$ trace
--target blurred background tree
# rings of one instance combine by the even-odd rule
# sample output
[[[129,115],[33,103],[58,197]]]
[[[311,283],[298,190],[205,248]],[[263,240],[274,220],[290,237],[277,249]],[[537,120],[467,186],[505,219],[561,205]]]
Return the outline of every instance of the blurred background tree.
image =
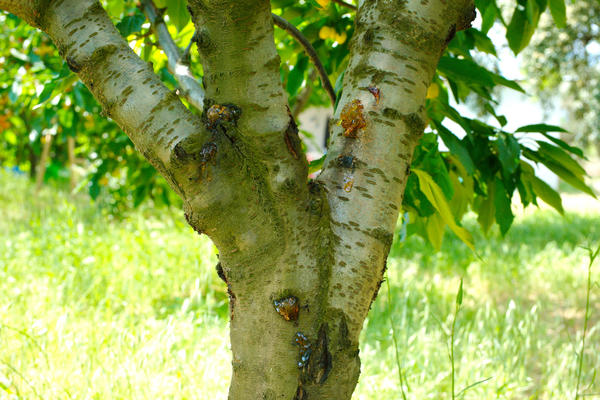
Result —
[[[547,114],[558,112],[564,114],[565,125],[572,134],[564,137],[571,143],[595,149],[597,154],[600,154],[600,3],[596,0],[579,0],[570,2],[568,9],[568,25],[559,29],[547,14],[542,17],[537,31],[530,46],[524,52],[523,57],[525,73],[531,78],[532,91],[542,103]]]

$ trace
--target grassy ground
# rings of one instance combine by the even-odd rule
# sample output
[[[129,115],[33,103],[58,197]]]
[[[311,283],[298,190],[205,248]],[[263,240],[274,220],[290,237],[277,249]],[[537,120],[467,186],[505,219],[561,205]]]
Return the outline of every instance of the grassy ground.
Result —
[[[143,209],[116,220],[83,199],[76,200],[47,188],[36,198],[25,181],[0,173],[0,386],[0,399],[225,399],[230,372],[228,345],[226,291],[214,271],[215,251],[207,238],[197,236],[186,226],[179,212],[168,214]],[[463,399],[575,399],[576,367],[584,317],[587,254],[579,245],[600,245],[600,206],[587,209],[568,213],[564,219],[546,208],[522,214],[504,242],[494,234],[489,238],[477,237],[478,258],[453,237],[447,236],[441,253],[435,253],[416,237],[394,245],[389,263],[389,297],[385,283],[365,327],[361,349],[363,372],[354,399],[401,399],[396,350],[408,385],[407,399],[451,399],[448,339],[460,277],[464,277],[465,298],[457,319],[455,346],[456,392],[479,380],[491,378],[463,394]],[[600,368],[600,261],[593,270],[592,309],[582,380],[586,393],[600,393],[600,382],[593,381]],[[392,344],[392,319],[398,346]],[[474,221],[466,222],[475,233]]]

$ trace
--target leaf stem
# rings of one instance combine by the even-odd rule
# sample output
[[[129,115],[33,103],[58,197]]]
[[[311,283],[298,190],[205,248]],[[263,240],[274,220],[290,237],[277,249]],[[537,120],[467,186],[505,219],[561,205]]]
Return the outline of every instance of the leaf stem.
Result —
[[[451,367],[451,382],[452,396],[452,400],[456,400],[455,387],[455,370],[454,347],[455,333],[455,329],[458,313],[459,313],[463,298],[463,279],[461,278],[459,289],[456,297],[455,308],[451,329],[450,355]]]
[[[590,296],[592,283],[591,282],[591,274],[592,266],[596,258],[600,252],[600,245],[597,250],[594,252],[591,248],[587,248],[589,253],[590,261],[588,265],[587,276],[586,301],[585,315],[584,320],[584,325],[581,349],[579,353],[578,365],[577,378],[577,382],[575,394],[575,400],[579,400],[577,398],[585,396],[579,394],[583,364],[584,352],[585,348],[587,331],[589,322],[590,314]]]
[[[308,57],[310,58],[316,69],[320,77],[321,82],[324,89],[330,97],[333,106],[335,106],[336,98],[335,92],[328,77],[327,73],[315,50],[312,45],[308,40],[296,27],[280,16],[272,13],[274,24],[291,35],[303,48]]]
[[[395,355],[398,372],[401,392],[403,400],[407,400],[406,394],[404,390],[404,382],[405,378],[404,375],[398,352],[398,345],[392,311],[391,306],[391,293],[390,288],[389,281],[386,276],[385,280],[387,289],[387,304],[390,322],[392,330],[392,338],[395,350]]]

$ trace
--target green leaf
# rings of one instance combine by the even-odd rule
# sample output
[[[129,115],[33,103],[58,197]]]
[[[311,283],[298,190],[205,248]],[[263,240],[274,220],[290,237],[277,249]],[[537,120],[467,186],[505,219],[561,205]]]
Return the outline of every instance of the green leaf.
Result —
[[[489,87],[494,86],[494,81],[489,71],[470,60],[451,57],[447,56],[442,56],[438,65],[438,70],[444,75],[454,80],[463,82],[469,85],[476,84]]]
[[[450,228],[471,250],[475,250],[471,234],[464,228],[457,225],[454,217],[451,212],[450,207],[442,190],[433,180],[429,174],[425,171],[414,168],[412,171],[418,178],[421,191],[437,211],[442,219]]]
[[[94,200],[99,196],[100,192],[100,186],[98,183],[97,179],[94,179],[90,182],[89,187],[89,193],[90,197]]]
[[[167,0],[167,14],[170,20],[179,32],[186,26],[190,19],[190,15],[188,11],[186,6],[187,4],[186,0]]]
[[[516,56],[517,54],[527,46],[530,41],[539,20],[539,7],[536,5],[528,5],[533,2],[528,1],[525,8],[520,1],[515,8],[513,15],[507,29],[506,37],[508,41],[509,46]],[[528,21],[531,17],[532,22]],[[535,12],[537,8],[537,13]]]
[[[450,157],[450,160],[459,172],[458,174],[452,169],[449,174],[452,181],[454,189],[454,194],[450,202],[451,211],[458,221],[460,220],[468,210],[469,205],[473,198],[473,178],[469,176],[464,168],[458,159]]]
[[[563,141],[547,133],[542,133],[546,138],[554,143],[563,149],[568,151],[584,159],[587,159],[584,154],[582,150],[579,148],[571,146]]]
[[[43,90],[38,97],[38,104],[41,104],[48,100],[51,96],[55,89],[59,83],[59,81],[57,80],[53,80],[51,81],[45,85]]]
[[[309,174],[311,174],[316,172],[322,169],[323,164],[326,157],[326,155],[324,155],[320,158],[315,160],[310,161],[308,168],[309,170]]]
[[[463,291],[463,279],[461,278],[458,292],[456,298],[456,304],[460,306],[461,304],[462,306],[464,292]]]
[[[300,57],[296,64],[290,72],[288,76],[287,86],[286,88],[288,93],[290,97],[295,96],[304,81],[305,72],[308,64],[308,58],[303,56],[304,57]]]
[[[447,146],[451,153],[457,156],[469,174],[472,175],[475,170],[475,166],[471,157],[466,147],[462,144],[461,140],[457,137],[449,130],[440,124],[435,124],[436,128],[443,142]]]
[[[564,133],[568,132],[564,129],[558,126],[543,124],[532,124],[534,125],[529,125],[523,126],[517,129],[515,132],[537,132],[541,133],[550,132],[562,132]]]
[[[58,95],[63,93],[75,83],[78,81],[78,76],[72,73],[69,75],[51,82],[45,86],[37,101],[37,104],[33,108],[34,110],[39,108],[47,101],[52,99]]]
[[[487,32],[491,29],[494,24],[495,21],[498,14],[497,9],[494,4],[490,4],[489,6],[484,9],[486,10],[482,12],[482,23],[481,30],[482,32],[487,34]]]
[[[501,85],[512,89],[518,91],[522,93],[526,93],[525,91],[516,81],[510,80],[500,75],[494,73],[492,77],[494,81],[497,85]]]
[[[473,37],[475,41],[475,45],[478,50],[497,56],[496,50],[494,45],[491,39],[484,33],[476,29],[469,29],[468,31]]]
[[[123,37],[127,37],[132,34],[140,31],[145,21],[145,17],[138,13],[131,16],[125,16],[116,26],[119,32]]]
[[[442,218],[439,213],[435,213],[427,218],[425,228],[427,238],[432,245],[436,251],[440,251],[443,239],[444,233],[444,228],[446,224]]]
[[[586,185],[582,176],[575,175],[573,172],[555,160],[548,158],[539,152],[528,149],[523,149],[523,154],[531,160],[543,164],[567,183],[577,189],[595,198],[596,197],[592,189]]]
[[[495,185],[491,184],[488,184],[488,190],[487,197],[484,198],[479,205],[478,214],[478,221],[484,233],[488,233],[494,221],[495,207],[494,196],[495,198]]]
[[[124,1],[120,0],[112,0],[114,1],[109,1],[108,4],[107,10],[110,15],[115,18],[119,18],[123,12],[124,10]]]
[[[500,178],[496,177],[495,180],[495,196],[494,200],[496,221],[500,227],[501,232],[503,236],[507,233],[514,219],[514,215],[511,208],[511,200],[512,194],[509,194],[506,189],[503,182]]]
[[[526,7],[526,13],[528,22],[532,25],[536,25],[536,20],[540,12],[539,8],[535,0],[527,0]]]
[[[549,7],[553,18],[558,28],[566,28],[566,8],[564,0],[549,0]]]
[[[458,124],[464,129],[467,134],[471,133],[471,125],[467,119],[462,117],[458,111],[451,106],[446,102],[439,102],[440,108],[441,106],[443,114]]]
[[[517,140],[513,136],[509,134],[504,135],[500,134],[496,142],[498,150],[498,155],[504,171],[507,176],[514,173],[519,164],[520,156],[520,146]]]
[[[557,192],[545,182],[535,176],[531,176],[530,181],[535,194],[539,197],[546,203],[556,209],[560,214],[564,214],[564,208],[563,210],[562,200],[558,192]]]
[[[460,59],[443,55],[438,65],[438,69],[440,73],[453,80],[461,82],[470,87],[474,84],[486,87],[493,87],[497,85],[505,86],[520,92],[525,93],[524,89],[520,85],[514,81],[510,80],[490,71],[471,60],[467,59]]]
[[[566,168],[570,171],[575,175],[579,176],[583,176],[587,175],[585,170],[572,158],[564,151],[558,147],[552,145],[546,142],[536,141],[540,147],[538,152],[548,159],[550,159],[560,164]]]

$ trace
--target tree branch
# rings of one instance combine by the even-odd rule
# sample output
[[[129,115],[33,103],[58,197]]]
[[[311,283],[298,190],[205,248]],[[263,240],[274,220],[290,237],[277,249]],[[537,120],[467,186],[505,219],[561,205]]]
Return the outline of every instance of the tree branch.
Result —
[[[303,48],[306,53],[313,63],[320,77],[321,82],[324,89],[330,98],[332,106],[335,106],[336,98],[335,92],[328,77],[327,73],[315,50],[311,44],[297,28],[282,17],[275,14],[272,14],[275,25],[289,33]]]
[[[269,0],[188,0],[189,8],[196,31],[196,42],[204,73],[203,80],[207,99],[216,106],[232,104],[241,109],[241,116],[238,122],[234,140],[247,146],[243,155],[265,172],[259,179],[264,179],[267,186],[262,191],[265,195],[282,189],[282,182],[305,182],[307,174],[307,162],[300,144],[297,127],[291,115],[286,94],[281,83],[280,69],[281,61],[274,43],[274,30]]]
[[[242,109],[239,129],[247,136],[261,136],[266,132],[283,132],[289,123],[285,93],[282,87],[279,70],[280,60],[275,47],[273,36],[273,25],[270,16],[270,3],[265,0],[188,0],[189,9],[196,29],[196,43],[204,71],[203,82],[207,98],[219,104],[234,104]],[[264,143],[263,137],[259,142]]]
[[[203,89],[199,82],[195,79],[189,66],[189,58],[184,57],[187,53],[182,54],[180,49],[173,40],[164,21],[160,18],[158,10],[152,0],[143,0],[141,4],[144,13],[150,22],[157,37],[160,45],[168,59],[168,68],[175,78],[181,87],[183,96],[197,109],[203,111],[205,94]]]
[[[48,1],[40,0],[0,0],[0,10],[5,10],[21,18],[34,27],[40,27],[41,19],[42,15],[38,10],[42,9],[42,6]]]
[[[332,130],[329,149],[322,172],[318,178],[327,192],[334,235],[340,239],[335,245],[329,297],[331,307],[345,311],[350,319],[349,328],[352,339],[356,339],[374,297],[381,283],[398,216],[402,206],[403,193],[409,176],[413,151],[423,132],[426,120],[425,103],[427,89],[433,77],[440,57],[447,44],[449,33],[469,22],[474,8],[472,0],[436,0],[407,2],[406,6],[398,7],[397,3],[384,0],[365,0],[358,11],[350,59],[344,79],[343,94],[335,114],[336,123]],[[353,296],[344,296],[337,288],[351,288]],[[356,266],[352,271],[347,265]]]

